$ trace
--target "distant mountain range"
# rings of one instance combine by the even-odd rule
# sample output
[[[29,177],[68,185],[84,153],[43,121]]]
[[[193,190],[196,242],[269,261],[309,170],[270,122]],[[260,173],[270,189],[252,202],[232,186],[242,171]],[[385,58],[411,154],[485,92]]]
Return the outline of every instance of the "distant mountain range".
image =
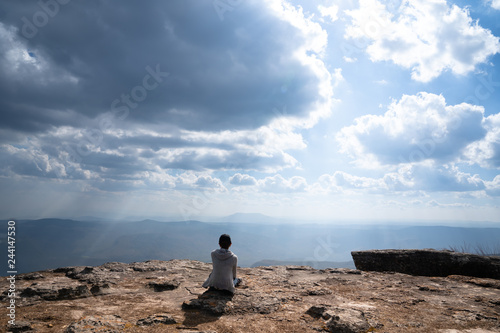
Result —
[[[215,222],[222,222],[243,223],[276,223],[280,221],[280,219],[275,218],[258,213],[236,213],[228,216],[212,220]]]
[[[355,269],[354,260],[342,262],[318,261],[310,261],[310,262],[298,260],[299,261],[291,261],[269,260],[261,260],[251,265],[251,267],[268,266],[302,266],[306,265],[316,269],[339,268],[346,268]]]
[[[217,247],[220,234],[229,233],[234,241],[231,248],[238,256],[240,266],[249,267],[264,260],[290,264],[305,264],[318,268],[327,268],[321,265],[344,267],[352,267],[351,251],[373,249],[433,248],[440,249],[453,247],[462,248],[467,244],[472,248],[479,244],[498,248],[500,237],[500,228],[471,228],[434,226],[360,225],[290,224],[274,220],[262,223],[262,216],[234,215],[219,223],[194,221],[172,222],[161,222],[153,220],[130,222],[103,221],[90,218],[86,221],[60,219],[16,220],[16,260],[18,272],[26,272],[66,266],[97,265],[112,261],[127,263],[152,259],[166,260],[173,259],[191,259],[210,262],[210,252]],[[0,232],[0,247],[7,250],[7,220],[3,220]],[[7,272],[7,260],[0,263],[1,272]],[[248,218],[252,219],[261,223],[247,223]]]
[[[216,217],[211,216],[198,216],[191,218],[193,220],[210,223],[240,223],[263,224],[292,224],[296,225],[305,224],[316,224],[349,226],[356,225],[376,225],[399,226],[444,226],[474,228],[500,228],[500,222],[482,221],[462,221],[440,220],[404,220],[406,221],[394,220],[390,221],[384,220],[350,220],[328,219],[308,219],[292,218],[274,217],[259,213],[242,213],[240,212],[229,215]],[[181,216],[170,215],[160,216],[135,216],[131,215],[127,216],[123,216],[114,214],[106,214],[101,216],[82,216],[59,218],[78,221],[95,222],[133,222],[147,220],[151,220],[161,222],[176,222],[186,220]]]

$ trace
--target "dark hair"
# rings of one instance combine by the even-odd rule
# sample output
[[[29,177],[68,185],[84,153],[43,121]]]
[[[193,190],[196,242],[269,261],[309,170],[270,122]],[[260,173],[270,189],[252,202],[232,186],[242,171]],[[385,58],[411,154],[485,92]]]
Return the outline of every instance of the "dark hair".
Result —
[[[224,234],[220,236],[219,240],[219,244],[222,248],[227,249],[228,249],[231,244],[232,244],[230,236],[228,234]]]

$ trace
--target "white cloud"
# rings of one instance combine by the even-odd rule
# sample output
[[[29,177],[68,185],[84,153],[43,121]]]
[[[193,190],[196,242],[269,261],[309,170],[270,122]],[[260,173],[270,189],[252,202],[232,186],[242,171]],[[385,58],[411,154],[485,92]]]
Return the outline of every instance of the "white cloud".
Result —
[[[467,148],[465,155],[471,163],[477,163],[484,167],[500,169],[500,113],[488,116],[485,120],[485,127],[488,131],[484,139],[473,143]]]
[[[245,174],[236,173],[236,174],[230,177],[229,179],[229,183],[236,186],[252,186],[257,184],[257,180],[253,177],[249,175]]]
[[[307,186],[307,182],[304,177],[294,176],[288,179],[283,178],[281,175],[277,174],[277,175],[267,177],[258,181],[258,186],[260,190],[264,192],[279,193],[302,192],[306,190]]]
[[[416,95],[405,95],[398,101],[394,101],[390,104],[386,113],[382,115],[366,115],[355,119],[353,125],[344,128],[337,134],[336,138],[340,145],[341,151],[353,157],[357,164],[366,167],[376,167],[382,165],[397,165],[403,163],[414,163],[430,160],[446,163],[458,160],[468,145],[485,137],[487,131],[483,125],[483,108],[465,103],[452,106],[447,105],[443,96],[423,92]]]
[[[377,179],[366,177],[362,177],[354,176],[344,172],[338,171],[334,173],[333,177],[335,184],[340,187],[350,189],[381,189],[385,187],[382,179]]]
[[[298,176],[293,176],[289,178],[284,178],[281,174],[276,174],[272,176],[268,176],[261,179],[257,179],[254,177],[247,174],[236,173],[229,178],[229,184],[233,185],[232,191],[257,193],[257,192],[281,194],[301,192],[306,192],[310,189],[305,178]]]
[[[175,177],[175,188],[180,190],[185,189],[192,190],[190,189],[205,190],[213,190],[219,192],[226,192],[227,190],[220,179],[207,174],[190,172],[185,172]]]
[[[329,192],[334,193],[358,191],[372,193],[377,193],[388,192],[389,189],[384,178],[373,178],[362,176],[357,176],[341,171],[337,171],[332,174],[325,174],[317,178],[321,187]]]
[[[491,7],[495,9],[500,10],[500,0],[491,0]]]
[[[486,187],[487,187],[486,191],[489,195],[494,196],[500,196],[500,175],[497,175],[492,181],[486,182]]]
[[[59,160],[52,158],[46,153],[35,147],[16,147],[5,144],[0,146],[0,154],[1,158],[0,167],[0,174],[3,176],[11,176],[16,175],[42,177],[53,178],[62,178],[67,177],[66,168]]]
[[[335,69],[333,76],[328,70],[323,60],[328,41],[328,35],[326,31],[322,29],[321,25],[313,21],[310,17],[306,18],[301,7],[295,7],[285,0],[273,0],[264,2],[275,16],[284,21],[299,29],[301,36],[296,36],[301,40],[302,44],[297,44],[295,49],[292,54],[294,58],[298,59],[304,67],[309,69],[318,80],[318,85],[313,88],[318,97],[313,105],[311,105],[308,111],[308,117],[297,117],[292,114],[288,115],[278,112],[283,117],[278,117],[271,122],[271,128],[289,129],[298,128],[310,128],[316,124],[320,119],[330,116],[332,107],[335,101],[333,97],[333,87],[338,82],[335,80],[342,80],[341,69]],[[286,108],[294,107],[296,106],[286,104]]]
[[[338,19],[338,15],[339,7],[335,5],[332,5],[328,7],[322,6],[324,5],[320,5],[319,4],[318,9],[322,17],[327,17],[329,18],[331,22],[335,22]]]
[[[477,191],[485,189],[484,181],[476,174],[472,175],[461,171],[456,167],[442,166],[438,167],[431,165],[427,166],[421,165],[416,165],[409,168],[405,176],[413,184],[412,189],[417,190],[432,191],[430,192],[439,191]]]
[[[376,0],[360,0],[360,9],[345,11],[352,19],[352,24],[346,28],[345,38],[363,38],[370,41],[366,49],[372,61],[391,61],[398,65],[412,70],[412,78],[418,81],[427,82],[437,77],[445,70],[449,70],[456,74],[465,74],[474,70],[478,64],[486,62],[489,57],[500,52],[500,45],[499,38],[493,35],[490,30],[482,28],[478,23],[472,20],[467,9],[461,8],[455,5],[448,6],[445,0],[425,0],[405,1],[399,8],[397,13],[390,13],[383,4]]]
[[[353,58],[345,56],[344,55],[343,60],[348,63],[353,63],[357,61],[357,58]]]
[[[450,203],[452,204],[441,203],[435,200],[430,200],[430,201],[426,203],[426,206],[433,208],[450,208],[454,209],[461,208],[470,208],[473,206],[467,203]]]
[[[212,176],[198,176],[198,178],[195,183],[195,185],[199,188],[207,188],[214,189],[225,190],[225,188],[220,179],[211,177]]]
[[[306,17],[305,16],[301,7],[296,7],[284,0],[272,0],[263,2],[277,18],[289,23],[293,26],[299,29],[299,30],[307,39],[300,41],[304,43],[299,49],[297,55],[300,56],[306,56],[304,51],[308,50],[320,54],[324,53],[327,43],[327,33],[323,30],[319,24]]]
[[[404,165],[399,167],[397,171],[388,173],[379,178],[375,178],[353,175],[339,170],[332,175],[323,175],[318,179],[323,187],[334,189],[336,193],[340,190],[356,190],[382,194],[404,192],[417,192],[421,191],[434,192],[457,192],[480,191],[486,189],[485,182],[477,175],[473,175],[462,172],[455,167],[439,166],[431,165]]]

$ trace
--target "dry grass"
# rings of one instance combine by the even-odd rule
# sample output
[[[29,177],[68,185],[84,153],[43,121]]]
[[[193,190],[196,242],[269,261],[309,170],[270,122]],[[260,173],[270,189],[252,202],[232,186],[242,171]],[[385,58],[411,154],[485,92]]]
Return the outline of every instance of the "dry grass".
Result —
[[[448,249],[454,252],[464,253],[475,254],[483,256],[500,256],[500,244],[493,245],[487,244],[477,244],[473,246],[464,242],[462,245],[453,246],[449,246]]]

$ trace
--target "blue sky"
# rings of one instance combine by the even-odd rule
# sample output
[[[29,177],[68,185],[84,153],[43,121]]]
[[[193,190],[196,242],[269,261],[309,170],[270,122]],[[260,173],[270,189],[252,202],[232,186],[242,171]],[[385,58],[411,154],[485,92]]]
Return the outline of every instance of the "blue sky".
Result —
[[[87,215],[123,217],[127,216],[189,219],[223,216],[241,212],[307,220],[393,220],[500,221],[500,1],[466,1],[423,0],[409,1],[301,1],[295,0],[117,1],[44,0],[37,2],[2,1],[0,7],[0,209],[3,218],[75,217]]]

